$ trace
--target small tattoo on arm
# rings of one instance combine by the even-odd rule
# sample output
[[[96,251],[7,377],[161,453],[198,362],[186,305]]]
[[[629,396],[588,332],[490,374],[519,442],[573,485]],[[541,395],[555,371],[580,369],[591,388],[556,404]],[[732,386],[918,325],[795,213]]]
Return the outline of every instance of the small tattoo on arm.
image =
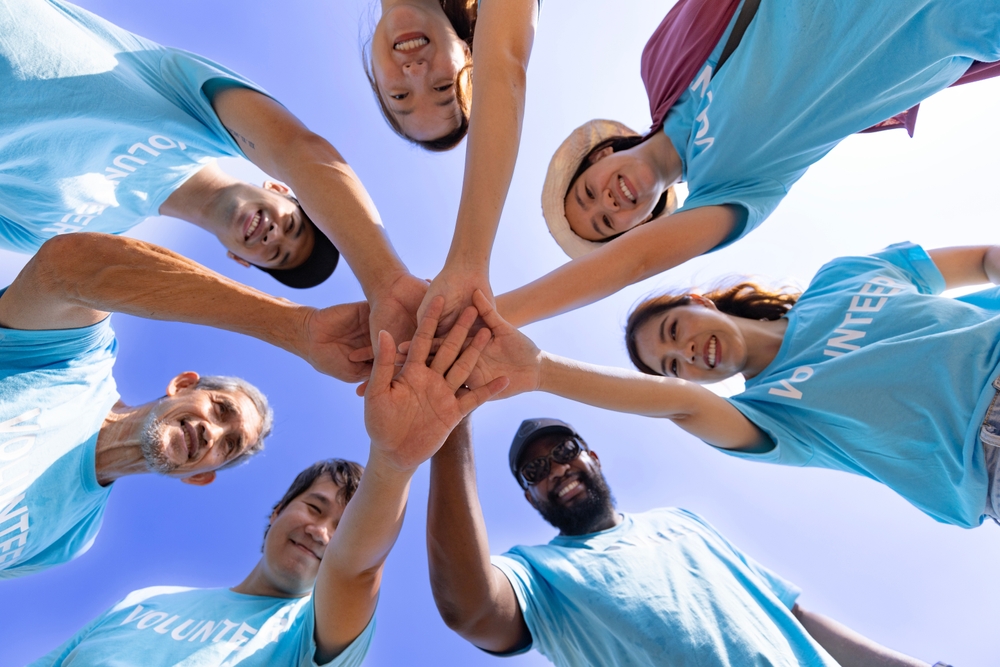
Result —
[[[227,127],[227,129],[230,133],[237,141],[247,145],[250,149],[255,149],[255,144],[247,138],[239,133],[232,129]]]

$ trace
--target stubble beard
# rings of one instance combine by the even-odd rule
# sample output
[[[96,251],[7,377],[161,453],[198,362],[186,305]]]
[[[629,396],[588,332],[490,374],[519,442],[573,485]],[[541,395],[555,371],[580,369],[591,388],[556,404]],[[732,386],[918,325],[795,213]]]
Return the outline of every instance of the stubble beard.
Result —
[[[153,414],[149,414],[140,436],[141,451],[147,465],[152,472],[167,474],[177,469],[178,465],[168,459],[162,447],[163,438],[161,433],[164,424]]]

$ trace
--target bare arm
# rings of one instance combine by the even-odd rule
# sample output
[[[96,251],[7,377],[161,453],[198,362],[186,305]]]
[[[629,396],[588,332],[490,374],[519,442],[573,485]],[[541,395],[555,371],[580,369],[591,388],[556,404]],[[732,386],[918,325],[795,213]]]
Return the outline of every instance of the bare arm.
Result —
[[[845,667],[928,667],[927,663],[907,656],[882,646],[839,623],[823,615],[802,609],[798,604],[791,611],[811,636],[839,663]]]
[[[112,311],[153,319],[201,324],[252,336],[302,357],[322,371],[348,381],[355,381],[366,375],[370,364],[349,362],[349,352],[364,346],[367,340],[367,304],[356,303],[319,310],[276,298],[231,280],[169,250],[131,238],[95,233],[80,233],[51,238],[40,248],[0,299],[0,327],[31,330],[64,329],[88,326],[105,318]]]
[[[432,458],[427,521],[427,542],[431,587],[439,611],[445,623],[464,638],[480,648],[496,652],[507,652],[527,646],[532,640],[510,583],[502,572],[491,564],[486,529],[477,493],[470,425],[466,419],[456,427],[437,454]]]
[[[927,252],[945,279],[946,289],[989,283],[1000,284],[1000,246],[966,246],[935,249]]]
[[[381,332],[372,374],[365,393],[365,424],[372,441],[369,461],[355,496],[351,499],[324,554],[314,593],[318,663],[328,661],[345,649],[367,626],[375,609],[384,563],[401,529],[411,479],[416,469],[439,449],[450,431],[468,414],[507,385],[506,379],[498,379],[481,386],[470,381],[469,375],[490,337],[488,330],[480,330],[469,347],[458,355],[477,314],[470,308],[463,314],[428,367],[427,360],[444,300],[436,298],[421,321],[403,369],[395,378],[395,345],[389,333]],[[468,381],[474,389],[462,388]]]
[[[428,290],[423,307],[438,293],[446,298],[444,325],[448,325],[464,307],[470,305],[472,292],[478,288],[493,299],[488,277],[490,256],[503,206],[508,192],[518,152],[525,105],[526,75],[537,19],[537,0],[507,0],[486,3],[481,7],[477,21],[474,58],[475,80],[462,192],[454,236],[444,268]]]
[[[627,286],[663,272],[711,250],[728,237],[737,221],[736,209],[726,206],[708,206],[678,213],[642,225],[589,254],[571,261],[533,282],[498,297],[497,304],[504,317],[518,327],[587,305],[613,294]]]

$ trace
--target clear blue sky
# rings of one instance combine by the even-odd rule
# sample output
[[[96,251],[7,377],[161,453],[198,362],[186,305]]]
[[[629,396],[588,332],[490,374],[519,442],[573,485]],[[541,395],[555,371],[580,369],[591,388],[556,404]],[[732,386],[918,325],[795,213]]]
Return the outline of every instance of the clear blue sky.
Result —
[[[970,666],[997,663],[992,602],[1000,597],[995,565],[1000,549],[1000,530],[991,524],[971,531],[937,524],[881,486],[843,473],[762,465],[725,457],[665,422],[600,411],[536,393],[483,407],[475,417],[480,489],[493,551],[548,540],[554,532],[525,503],[506,467],[506,448],[521,418],[544,415],[567,419],[598,450],[621,509],[636,511],[673,504],[701,513],[746,552],[803,588],[802,605],[830,615],[882,643],[927,660]],[[242,375],[269,394],[278,417],[267,453],[202,490],[146,475],[117,482],[97,544],[87,555],[67,565],[1,585],[0,665],[19,665],[46,653],[133,589],[149,585],[232,586],[256,563],[267,512],[297,472],[320,457],[366,459],[361,403],[351,387],[318,375],[300,360],[254,340],[206,328],[114,317],[121,344],[116,375],[124,401],[138,403],[161,395],[169,378],[181,370]],[[593,362],[627,366],[620,328],[630,305],[657,286],[701,283],[731,273],[756,273],[803,284],[822,263],[837,255],[868,252],[906,238],[932,247],[996,241],[996,151],[1000,144],[1000,81],[945,92],[923,106],[915,139],[893,132],[847,140],[802,179],[772,218],[742,242],[587,308],[525,329],[544,349]],[[432,277],[443,262],[457,210],[464,151],[434,156],[404,145],[384,126],[362,73],[358,45],[374,0],[264,2],[260,0],[82,0],[81,5],[143,36],[211,57],[257,81],[345,154],[377,203],[394,244],[415,275]],[[521,153],[494,253],[493,286],[499,294],[556,267],[565,259],[544,229],[539,204],[542,177],[553,150],[576,125],[595,117],[616,118],[644,130],[650,119],[638,71],[641,47],[671,3],[665,0],[545,0],[535,43]],[[414,482],[407,522],[387,565],[369,665],[500,664],[448,631],[436,613],[428,588],[424,536],[427,476],[423,469]],[[317,305],[360,299],[360,289],[345,265],[322,288],[296,293],[227,260],[215,240],[187,224],[155,218],[134,230],[134,235],[172,248],[230,276],[283,296]],[[10,282],[24,258],[0,252],[0,284]],[[533,652],[504,664],[548,665]],[[225,167],[257,180],[258,171],[229,160]]]

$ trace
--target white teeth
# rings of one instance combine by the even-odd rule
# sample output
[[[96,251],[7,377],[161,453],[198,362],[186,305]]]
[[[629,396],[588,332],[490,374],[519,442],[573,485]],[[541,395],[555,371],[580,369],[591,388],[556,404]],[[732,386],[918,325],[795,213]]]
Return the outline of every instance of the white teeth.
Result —
[[[394,44],[393,49],[397,51],[406,51],[415,49],[423,46],[429,43],[429,41],[425,36]]]
[[[574,480],[574,481],[570,483],[558,492],[558,497],[561,498],[580,485],[579,481]]]
[[[710,338],[708,349],[709,365],[712,369],[717,365],[716,352],[716,339],[714,336]]]
[[[619,186],[622,193],[630,202],[635,203],[635,197],[631,191],[627,186],[623,178],[619,176]]]
[[[260,222],[261,218],[261,213],[258,211],[253,218],[246,234],[246,238],[249,239],[253,234]]]

